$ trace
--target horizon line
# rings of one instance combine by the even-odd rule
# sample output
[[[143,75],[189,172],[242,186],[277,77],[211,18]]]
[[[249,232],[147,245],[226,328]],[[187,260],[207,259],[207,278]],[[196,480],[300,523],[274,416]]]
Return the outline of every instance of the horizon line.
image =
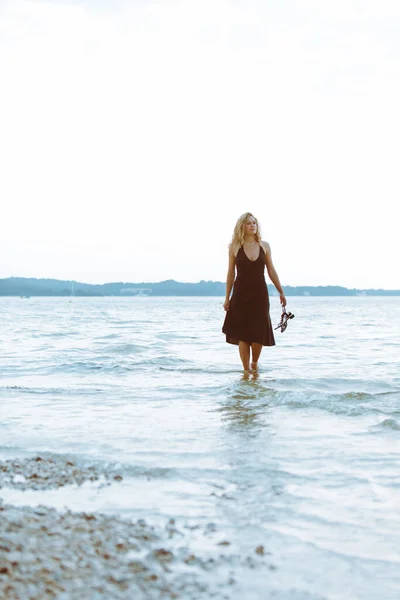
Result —
[[[79,284],[93,286],[100,286],[121,284],[144,285],[156,285],[170,283],[188,285],[211,284],[218,284],[225,285],[225,281],[213,280],[206,280],[202,279],[197,281],[181,281],[169,278],[158,281],[139,281],[135,282],[131,281],[107,281],[103,283],[88,283],[72,279],[60,279],[53,277],[35,277],[13,276],[0,278],[1,281],[16,279],[22,280],[51,281],[66,282],[64,283]],[[341,288],[348,290],[369,291],[381,291],[400,292],[400,288],[375,288],[371,287],[367,288],[348,287],[340,284],[300,284],[296,285],[288,284],[282,284],[283,289],[284,288]],[[267,285],[274,287],[273,283],[266,281]]]

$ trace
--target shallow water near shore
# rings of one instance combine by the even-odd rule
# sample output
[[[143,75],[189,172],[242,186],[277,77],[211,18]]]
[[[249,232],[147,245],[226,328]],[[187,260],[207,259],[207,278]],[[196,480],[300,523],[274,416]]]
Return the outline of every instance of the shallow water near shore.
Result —
[[[244,565],[236,568],[236,585],[226,592],[229,598],[262,599],[273,593],[275,598],[312,599],[398,599],[400,591],[400,473],[400,298],[369,297],[327,298],[290,298],[288,308],[296,315],[283,335],[275,331],[277,347],[263,349],[258,375],[244,380],[236,347],[225,344],[221,329],[224,315],[220,298],[1,298],[0,459],[22,456],[66,456],[79,463],[89,460],[118,466],[124,481],[103,485],[99,482],[45,491],[2,488],[0,494],[5,502],[111,513],[161,524],[168,518],[192,528],[192,545],[210,553],[222,539],[230,542],[229,553],[248,554],[263,544],[273,567],[267,572]],[[216,535],[198,536],[196,526],[216,525]],[[277,298],[271,298],[271,318],[277,324],[281,315]]]

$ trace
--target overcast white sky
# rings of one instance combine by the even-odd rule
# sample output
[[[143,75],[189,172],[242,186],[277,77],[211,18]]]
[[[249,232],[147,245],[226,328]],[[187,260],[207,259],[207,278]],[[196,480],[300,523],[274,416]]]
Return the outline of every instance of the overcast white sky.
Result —
[[[0,187],[1,209],[0,276],[50,277],[96,283],[110,281],[225,280],[227,265],[227,246],[236,220],[244,211],[252,211],[262,224],[263,238],[271,243],[274,262],[283,284],[400,288],[399,250],[400,80],[400,2],[396,0],[74,0],[0,0]]]

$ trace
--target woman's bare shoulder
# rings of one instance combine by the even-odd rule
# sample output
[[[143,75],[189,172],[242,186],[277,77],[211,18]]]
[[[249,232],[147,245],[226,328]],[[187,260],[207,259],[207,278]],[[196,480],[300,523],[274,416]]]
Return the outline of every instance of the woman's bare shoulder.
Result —
[[[260,243],[265,253],[269,252],[270,250],[270,244],[264,240],[260,240],[262,241]]]
[[[231,254],[235,257],[238,251],[240,246],[237,244],[230,243],[229,246],[229,254]]]

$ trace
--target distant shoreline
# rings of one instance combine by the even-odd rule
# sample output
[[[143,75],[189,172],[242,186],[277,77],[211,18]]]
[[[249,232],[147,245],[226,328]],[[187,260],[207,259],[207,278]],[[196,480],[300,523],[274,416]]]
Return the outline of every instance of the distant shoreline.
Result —
[[[7,296],[27,298],[32,297],[163,297],[179,296],[186,297],[194,296],[221,297],[225,296],[225,283],[216,281],[202,281],[195,283],[187,283],[168,280],[154,283],[142,283],[119,282],[100,284],[90,284],[69,280],[45,279],[9,277],[0,280],[0,296],[7,297]],[[400,290],[370,289],[352,289],[341,286],[296,286],[284,285],[285,296],[302,296],[306,297],[329,296],[400,296]],[[269,284],[268,288],[271,296],[277,295],[275,288]]]

